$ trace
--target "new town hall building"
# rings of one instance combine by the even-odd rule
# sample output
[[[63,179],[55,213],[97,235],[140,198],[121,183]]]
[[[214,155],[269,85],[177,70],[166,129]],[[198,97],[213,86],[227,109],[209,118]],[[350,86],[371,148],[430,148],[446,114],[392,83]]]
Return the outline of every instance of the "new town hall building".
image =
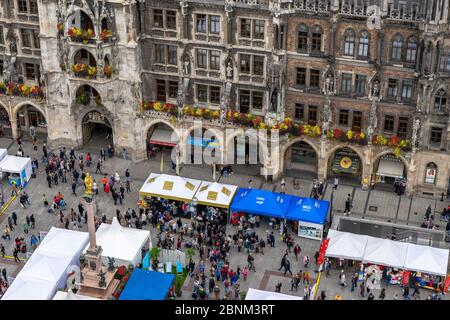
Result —
[[[135,161],[146,160],[148,144],[173,147],[170,136],[177,136],[181,145],[180,156],[187,163],[190,146],[198,144],[207,149],[214,142],[218,162],[226,162],[228,153],[248,155],[249,150],[261,149],[259,162],[265,177],[276,179],[283,175],[308,176],[324,179],[337,175],[356,181],[366,188],[372,184],[389,185],[396,179],[406,179],[408,193],[423,193],[439,197],[449,189],[450,165],[450,100],[450,0],[147,0],[2,0],[0,16],[0,54],[3,83],[0,87],[1,119],[5,132],[15,137],[26,133],[32,124],[45,136],[50,147],[80,147],[107,138],[118,152],[124,147]],[[243,150],[235,144],[245,131],[228,129],[263,128],[280,127],[280,144],[272,149],[272,136],[255,145],[248,139]],[[191,137],[199,121],[215,137],[198,140]]]

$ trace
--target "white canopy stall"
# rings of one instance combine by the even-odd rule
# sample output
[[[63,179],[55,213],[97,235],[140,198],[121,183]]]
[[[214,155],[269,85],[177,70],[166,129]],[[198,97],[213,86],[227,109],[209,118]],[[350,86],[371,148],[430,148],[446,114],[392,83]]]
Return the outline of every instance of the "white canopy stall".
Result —
[[[108,257],[113,257],[115,260],[115,265],[118,266],[123,265],[128,266],[129,263],[136,265],[141,261],[141,250],[150,240],[150,231],[146,230],[123,227],[121,226],[116,217],[114,217],[111,224],[102,223],[96,232],[96,237],[97,245],[101,246],[102,250],[102,260],[104,265],[108,265]],[[85,247],[84,252],[88,249],[89,244]],[[150,249],[151,247],[151,241],[150,243]]]
[[[199,204],[208,206],[224,208],[228,209],[232,202],[238,187],[233,185],[222,184],[215,182],[202,181],[200,186],[195,196],[197,199]]]
[[[139,191],[139,195],[142,197],[157,197],[184,202],[191,202],[201,183],[200,180],[186,178],[179,176],[151,173]]]
[[[449,250],[419,245],[408,243],[407,251],[405,260],[404,269],[414,271],[443,276],[447,274],[448,261],[449,257]]]
[[[9,155],[5,155],[3,159],[0,162],[0,167],[4,173],[5,172],[17,175],[16,181],[23,187],[27,185],[29,180],[31,179],[32,171],[31,159],[29,158],[13,156]]]
[[[373,264],[382,265],[395,268],[403,268],[406,256],[408,244],[407,243],[372,237],[368,237],[363,259],[363,263],[369,263]]]
[[[330,238],[326,252],[326,256],[330,257],[355,260],[362,261],[363,259],[366,244],[368,240],[368,236],[349,233],[345,232],[341,232],[336,230],[330,229],[328,235],[329,240]]]
[[[68,275],[66,271],[71,265],[78,265],[79,256],[82,250],[88,242],[88,233],[56,228],[53,226],[41,243],[34,252],[5,293],[1,300],[47,300],[51,299],[58,289],[64,288],[66,284],[66,280]]]
[[[301,297],[284,294],[275,292],[259,290],[257,289],[249,288],[247,292],[247,294],[245,300],[303,300],[303,298]]]
[[[69,290],[68,292],[60,291],[58,291],[52,300],[102,300],[93,297],[76,294]]]

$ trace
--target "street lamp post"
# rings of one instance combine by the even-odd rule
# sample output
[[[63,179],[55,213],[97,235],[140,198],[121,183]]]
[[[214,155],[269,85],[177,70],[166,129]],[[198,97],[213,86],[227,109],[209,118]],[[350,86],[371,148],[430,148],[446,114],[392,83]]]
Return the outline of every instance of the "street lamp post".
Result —
[[[333,187],[330,200],[330,205],[329,222],[329,228],[331,227],[333,216],[333,207],[334,191],[335,190]]]
[[[1,168],[0,169],[0,181],[1,197],[1,207],[3,207],[4,203],[4,199],[3,184],[3,180],[2,182],[3,176],[3,172]]]
[[[197,214],[197,210],[198,200],[195,196],[192,200],[192,206],[193,214],[193,218],[196,218]]]

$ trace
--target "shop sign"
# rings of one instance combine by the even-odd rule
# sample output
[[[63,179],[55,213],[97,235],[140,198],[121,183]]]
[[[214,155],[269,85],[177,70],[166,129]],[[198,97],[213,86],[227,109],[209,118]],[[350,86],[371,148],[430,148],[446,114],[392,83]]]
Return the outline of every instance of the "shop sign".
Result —
[[[429,183],[434,184],[436,176],[436,169],[434,168],[430,168],[426,169],[426,183]]]

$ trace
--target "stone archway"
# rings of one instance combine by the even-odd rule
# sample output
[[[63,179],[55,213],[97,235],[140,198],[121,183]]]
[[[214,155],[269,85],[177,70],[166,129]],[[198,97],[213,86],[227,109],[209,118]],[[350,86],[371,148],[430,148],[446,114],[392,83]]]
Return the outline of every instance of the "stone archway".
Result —
[[[46,140],[48,133],[47,126],[47,122],[46,115],[44,111],[41,107],[37,105],[32,102],[27,101],[19,104],[14,107],[13,112],[13,120],[12,125],[17,120],[16,124],[19,130],[19,135],[25,135],[30,136],[34,134],[40,136],[41,140]]]
[[[214,162],[217,164],[222,164],[224,160],[224,145],[223,132],[217,129],[199,125],[195,125],[187,129],[182,129],[180,133],[181,139],[180,141],[182,157],[185,164],[210,164]]]
[[[4,105],[0,103],[0,136],[12,136],[11,119],[8,110]]]
[[[84,113],[81,117],[82,141],[82,145],[95,145],[104,146],[105,144],[109,144],[113,147],[113,124],[111,120],[102,112],[97,109],[93,109]]]
[[[155,157],[156,160],[160,160],[162,154],[165,154],[165,158],[168,160],[171,159],[171,153],[174,147],[175,147],[180,143],[179,135],[176,129],[173,125],[166,121],[160,119],[153,121],[144,129],[147,158],[149,159]]]
[[[328,153],[327,160],[327,167],[326,174],[329,179],[335,176],[343,179],[348,182],[353,183],[361,183],[361,177],[364,176],[365,170],[364,155],[360,151],[353,147],[348,145],[340,145],[335,147]]]
[[[388,189],[389,191],[394,190],[393,184],[394,186],[395,181],[400,181],[407,180],[409,165],[408,161],[402,156],[396,156],[392,150],[385,150],[376,155],[373,159],[372,164],[372,181],[374,185],[374,188]]]
[[[319,159],[320,151],[316,145],[303,136],[290,141],[283,147],[281,155],[282,157],[282,172],[287,175],[299,176],[299,172],[303,176],[309,176],[313,178],[317,177],[319,170]]]

